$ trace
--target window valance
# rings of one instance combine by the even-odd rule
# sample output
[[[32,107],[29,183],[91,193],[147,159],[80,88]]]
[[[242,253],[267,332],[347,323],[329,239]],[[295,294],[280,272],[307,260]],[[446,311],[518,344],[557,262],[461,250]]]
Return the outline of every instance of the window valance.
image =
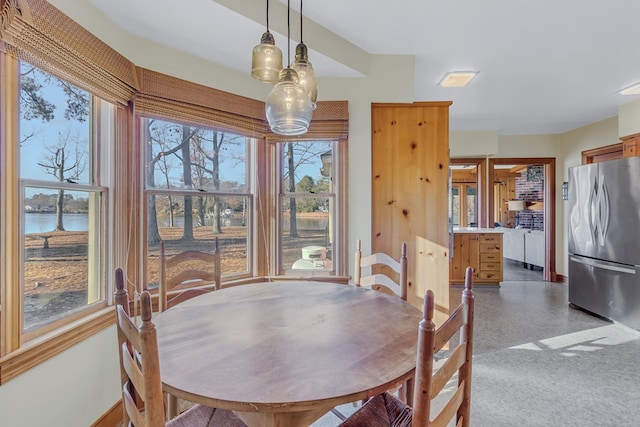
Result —
[[[272,141],[282,140],[281,136],[271,134],[265,117],[264,102],[244,97],[183,80],[150,70],[138,67],[137,73],[140,84],[140,89],[135,98],[135,111],[144,115],[196,124],[209,124],[217,128],[257,137],[266,137]],[[309,131],[297,139],[346,139],[348,135],[348,101],[321,101],[313,114],[313,118]]]
[[[0,36],[2,50],[20,59],[28,62],[60,78],[68,81],[109,101],[126,105],[132,98],[137,86],[134,66],[131,62],[44,0],[0,0],[2,6],[0,16]]]
[[[150,70],[138,67],[137,72],[140,84],[140,91],[135,95],[135,112],[143,115],[195,124],[206,124],[216,128],[255,137],[260,137],[268,133],[268,127],[265,120],[264,103],[255,100],[197,84]]]

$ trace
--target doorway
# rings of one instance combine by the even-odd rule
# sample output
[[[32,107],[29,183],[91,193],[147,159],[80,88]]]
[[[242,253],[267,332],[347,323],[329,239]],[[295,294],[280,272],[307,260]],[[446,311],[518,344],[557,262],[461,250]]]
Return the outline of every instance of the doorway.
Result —
[[[503,225],[500,221],[507,222],[515,227],[525,217],[533,217],[534,222],[537,215],[532,215],[532,211],[538,210],[542,211],[541,226],[544,238],[543,264],[543,281],[558,281],[555,266],[555,217],[556,213],[555,180],[555,158],[498,158],[489,160],[488,167],[489,184],[501,183],[501,174],[504,174],[505,166],[521,166],[529,177],[533,179],[542,179],[542,187],[543,201],[522,200],[525,198],[515,199],[515,189],[513,195],[509,194],[507,199],[496,198],[495,187],[493,196],[488,198],[488,223],[492,225],[498,224]],[[510,173],[516,173],[515,169]]]

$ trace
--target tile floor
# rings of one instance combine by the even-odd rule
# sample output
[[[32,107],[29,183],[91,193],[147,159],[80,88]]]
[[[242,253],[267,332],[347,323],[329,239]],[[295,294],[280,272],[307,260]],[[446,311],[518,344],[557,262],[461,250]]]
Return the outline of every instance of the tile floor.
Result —
[[[567,307],[567,285],[540,281],[543,273],[520,268],[507,262],[505,266],[505,279],[500,288],[476,288],[476,304],[471,425],[475,427],[537,427],[542,426],[577,427],[640,426],[640,332],[621,325],[604,321],[583,312]],[[331,413],[314,423],[312,427],[332,427],[339,425],[339,419]],[[461,289],[451,288],[451,305],[459,303]],[[340,407],[345,413],[355,409],[350,405]]]

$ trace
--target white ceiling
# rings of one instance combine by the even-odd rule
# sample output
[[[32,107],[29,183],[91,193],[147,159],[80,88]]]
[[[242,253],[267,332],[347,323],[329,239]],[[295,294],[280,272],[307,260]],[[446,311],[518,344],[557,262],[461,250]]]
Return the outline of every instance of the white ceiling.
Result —
[[[640,0],[407,0],[385,1],[359,0],[306,0],[303,5],[304,20],[304,40],[310,50],[309,56],[319,77],[357,77],[367,74],[365,65],[370,55],[383,54],[413,55],[415,62],[414,101],[452,100],[450,124],[452,130],[492,130],[504,134],[560,133],[617,115],[619,105],[638,100],[640,96],[620,96],[616,91],[640,81],[640,51],[637,21],[640,14]],[[125,31],[241,71],[250,70],[250,53],[265,28],[265,0],[259,0],[98,0],[81,0],[91,2]],[[270,27],[286,58],[286,1],[270,0]],[[476,70],[480,74],[465,88],[444,88],[436,86],[444,72]],[[292,39],[298,40],[299,18],[296,12],[292,17]],[[292,9],[299,10],[299,0],[292,0]]]

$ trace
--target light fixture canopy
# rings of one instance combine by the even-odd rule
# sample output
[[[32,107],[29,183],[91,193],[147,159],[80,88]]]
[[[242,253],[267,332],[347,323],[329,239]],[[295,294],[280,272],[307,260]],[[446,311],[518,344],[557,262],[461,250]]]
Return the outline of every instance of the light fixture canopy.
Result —
[[[300,135],[306,133],[309,127],[311,121],[313,108],[311,100],[306,91],[298,82],[298,77],[296,71],[289,67],[281,70],[279,81],[268,96],[265,105],[265,111],[268,122],[272,131],[277,134],[284,135]]]
[[[446,87],[464,87],[479,73],[474,71],[457,71],[455,72],[449,72],[445,74],[438,84],[439,86]]]
[[[273,36],[269,31],[269,0],[266,0],[266,21],[267,25],[266,32],[262,35],[260,44],[254,47],[252,54],[252,65],[251,76],[256,79],[264,82],[275,83],[277,82],[280,70],[283,68],[282,61],[282,52],[275,44],[275,40]]]
[[[640,82],[620,90],[619,93],[622,95],[636,95],[640,94]]]

